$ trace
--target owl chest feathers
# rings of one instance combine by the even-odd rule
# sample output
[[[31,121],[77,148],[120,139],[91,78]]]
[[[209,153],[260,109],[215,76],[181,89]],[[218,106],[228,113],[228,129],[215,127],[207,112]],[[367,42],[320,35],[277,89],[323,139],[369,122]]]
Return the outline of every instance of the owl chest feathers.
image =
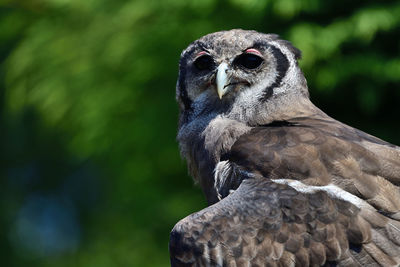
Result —
[[[207,197],[208,203],[213,203],[219,200],[217,191],[215,189],[215,184],[214,177],[218,175],[217,165],[219,165],[221,155],[228,152],[239,137],[251,130],[251,127],[241,122],[219,115],[212,115],[214,116],[200,117],[193,122],[182,126],[178,133],[178,139],[180,146],[182,156],[186,158],[190,173],[201,186]],[[221,174],[221,168],[218,173]]]

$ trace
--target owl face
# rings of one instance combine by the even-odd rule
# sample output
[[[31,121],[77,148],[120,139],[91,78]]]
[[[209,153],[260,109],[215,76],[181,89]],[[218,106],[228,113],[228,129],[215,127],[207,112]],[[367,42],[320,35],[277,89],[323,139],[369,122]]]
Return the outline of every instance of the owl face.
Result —
[[[177,98],[182,112],[186,114],[190,113],[195,114],[212,112],[225,113],[234,110],[253,108],[279,92],[273,89],[279,88],[289,71],[298,70],[297,61],[300,56],[300,51],[293,47],[289,42],[281,40],[275,35],[258,33],[254,31],[232,30],[209,34],[194,42],[182,53],[180,63],[180,72],[177,87]],[[288,91],[287,87],[280,91]]]

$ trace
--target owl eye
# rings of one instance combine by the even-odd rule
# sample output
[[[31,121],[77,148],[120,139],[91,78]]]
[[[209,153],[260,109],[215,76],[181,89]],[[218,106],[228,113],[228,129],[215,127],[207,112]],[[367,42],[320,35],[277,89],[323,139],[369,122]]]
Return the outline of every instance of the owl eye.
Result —
[[[246,53],[241,55],[235,60],[237,65],[244,67],[248,69],[254,69],[260,66],[263,61],[264,60],[260,57],[256,55],[250,53]]]
[[[198,57],[194,62],[195,67],[199,70],[211,70],[215,63],[214,62],[213,58],[209,55],[202,55]]]

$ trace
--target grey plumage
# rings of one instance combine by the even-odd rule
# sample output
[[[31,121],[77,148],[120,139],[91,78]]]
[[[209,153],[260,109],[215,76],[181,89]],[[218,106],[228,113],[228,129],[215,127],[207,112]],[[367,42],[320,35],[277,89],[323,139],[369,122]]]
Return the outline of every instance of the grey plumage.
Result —
[[[330,263],[346,266],[368,265],[397,266],[400,262],[400,190],[400,149],[395,146],[332,119],[311,103],[305,78],[297,63],[301,52],[288,42],[274,35],[241,30],[231,30],[207,35],[192,43],[181,55],[179,77],[176,90],[180,111],[178,138],[182,155],[187,161],[190,173],[202,188],[211,206],[180,221],[173,229],[170,242],[171,264],[177,266],[292,266],[322,265]]]

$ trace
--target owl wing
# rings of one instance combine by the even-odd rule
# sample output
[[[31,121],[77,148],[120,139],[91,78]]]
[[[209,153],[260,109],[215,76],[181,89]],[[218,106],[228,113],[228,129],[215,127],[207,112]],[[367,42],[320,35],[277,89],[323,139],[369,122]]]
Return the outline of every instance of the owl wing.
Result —
[[[367,264],[371,266],[397,266],[400,261],[400,227],[399,223],[369,209],[362,209],[342,199],[333,197],[330,192],[319,190],[302,193],[286,184],[279,184],[266,179],[245,179],[235,192],[215,204],[189,216],[178,222],[172,231],[170,242],[171,266],[316,266],[334,264],[346,266],[361,266]]]
[[[381,140],[334,121],[303,118],[275,123],[254,129],[237,140],[228,154],[223,156],[220,170],[216,172],[216,188],[224,198],[217,203],[180,221],[171,232],[170,249],[172,266],[301,266],[330,264],[344,266],[398,266],[400,262],[400,195],[398,186],[400,179],[400,153],[398,148]],[[230,194],[229,189],[237,189]]]
[[[281,182],[292,180],[297,180],[306,186],[334,186],[361,199],[378,210],[392,217],[400,218],[400,193],[398,185],[400,184],[400,149],[395,146],[355,129],[330,119],[298,118],[284,123],[274,124],[254,128],[248,133],[239,138],[228,153],[222,156],[222,160],[228,162],[233,168]],[[217,177],[217,179],[235,180],[235,175],[228,177]]]

